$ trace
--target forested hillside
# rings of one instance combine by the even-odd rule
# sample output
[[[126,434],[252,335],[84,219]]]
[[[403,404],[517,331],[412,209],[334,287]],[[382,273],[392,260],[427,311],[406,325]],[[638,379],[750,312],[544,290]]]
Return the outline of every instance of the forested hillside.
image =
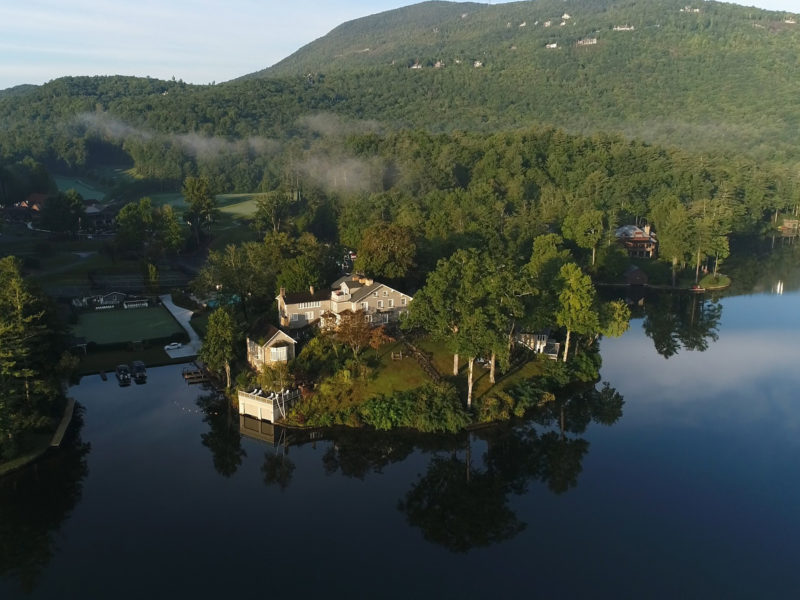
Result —
[[[220,189],[250,190],[259,183],[278,152],[344,125],[349,131],[423,129],[433,132],[470,131],[485,133],[544,125],[579,134],[609,133],[694,152],[704,157],[741,157],[794,170],[799,161],[795,132],[800,121],[800,30],[791,15],[711,2],[686,7],[686,0],[541,0],[492,6],[469,3],[428,2],[346,23],[267,71],[224,84],[202,86],[134,77],[69,77],[40,86],[22,86],[0,93],[0,160],[13,163],[28,155],[51,164],[81,168],[101,162],[132,161],[139,176],[177,186],[184,176],[202,174],[221,179]]]

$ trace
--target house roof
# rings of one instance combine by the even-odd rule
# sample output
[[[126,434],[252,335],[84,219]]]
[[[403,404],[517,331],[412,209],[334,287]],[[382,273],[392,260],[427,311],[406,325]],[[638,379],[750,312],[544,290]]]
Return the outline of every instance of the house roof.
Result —
[[[269,346],[277,338],[284,339],[296,344],[297,342],[287,334],[270,323],[263,320],[255,324],[248,336],[251,339],[261,346]]]
[[[625,225],[615,230],[615,237],[622,239],[638,239],[655,241],[655,237],[652,233],[647,233],[642,229],[634,225]]]
[[[330,290],[324,289],[320,290],[316,290],[313,294],[309,291],[286,294],[284,296],[284,301],[287,305],[307,302],[320,301],[330,299]]]

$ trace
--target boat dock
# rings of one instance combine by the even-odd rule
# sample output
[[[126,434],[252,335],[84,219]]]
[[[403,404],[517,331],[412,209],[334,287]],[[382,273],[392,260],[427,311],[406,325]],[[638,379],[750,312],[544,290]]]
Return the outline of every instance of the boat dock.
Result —
[[[182,375],[187,384],[198,384],[209,383],[210,379],[207,372],[203,369],[199,369],[195,364],[193,367],[187,367],[182,370]]]

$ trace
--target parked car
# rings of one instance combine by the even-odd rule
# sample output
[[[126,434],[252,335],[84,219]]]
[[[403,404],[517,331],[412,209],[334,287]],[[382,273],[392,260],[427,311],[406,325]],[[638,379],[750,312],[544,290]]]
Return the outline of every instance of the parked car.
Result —
[[[118,380],[120,386],[125,386],[130,385],[131,381],[131,374],[129,366],[126,364],[121,364],[116,366],[116,376]]]
[[[141,361],[134,361],[132,364],[133,378],[137,384],[145,383],[147,379],[147,376],[145,364]]]
[[[164,346],[164,351],[175,350],[182,348],[182,344],[178,342],[174,342]]]

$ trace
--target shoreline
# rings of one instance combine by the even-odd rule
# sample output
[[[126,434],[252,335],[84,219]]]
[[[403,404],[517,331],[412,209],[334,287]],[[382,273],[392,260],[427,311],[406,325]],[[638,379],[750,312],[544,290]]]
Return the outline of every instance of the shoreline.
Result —
[[[68,397],[61,420],[49,440],[40,444],[30,452],[0,464],[0,477],[13,473],[35,462],[48,453],[51,449],[60,447],[63,438],[72,421],[76,402],[74,398]]]

